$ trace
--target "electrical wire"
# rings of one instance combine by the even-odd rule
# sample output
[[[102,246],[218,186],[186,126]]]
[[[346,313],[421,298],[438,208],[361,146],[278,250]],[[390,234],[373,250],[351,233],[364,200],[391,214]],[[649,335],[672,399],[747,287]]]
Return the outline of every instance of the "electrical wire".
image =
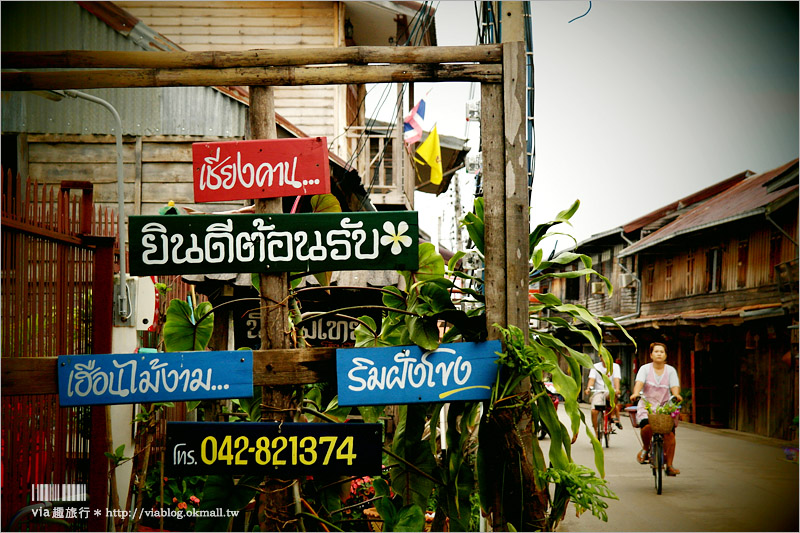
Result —
[[[418,45],[432,24],[433,18],[430,14],[431,10],[428,2],[424,2],[422,7],[416,12],[412,20],[409,36],[404,45]],[[377,119],[370,118],[356,141],[356,148],[346,162],[351,165],[369,145],[367,133],[374,125]],[[390,123],[384,138],[391,139],[397,119],[401,101],[405,93],[406,84],[402,84],[398,100],[398,105],[395,106]],[[389,144],[385,142],[376,162],[375,171],[367,189],[368,196],[372,191],[379,175],[379,169],[385,158],[385,151]],[[384,84],[383,95],[379,98],[378,109],[382,107],[388,98],[391,84]],[[366,96],[377,86],[373,86],[367,92],[359,105],[359,109],[365,104]],[[355,119],[346,127],[344,132],[338,136],[346,135],[355,122]]]
[[[412,20],[411,28],[409,32],[409,37],[406,41],[406,45],[417,46],[421,42],[434,20],[431,15],[432,11],[430,6],[431,2],[425,1],[423,5],[417,12]],[[391,139],[396,125],[399,114],[402,113],[402,101],[406,93],[407,85],[405,82],[401,86],[392,115],[391,120],[385,134],[385,139]],[[386,150],[390,144],[389,142],[384,142],[383,147],[375,162],[375,169],[371,180],[367,189],[368,195],[372,192],[379,175],[381,166],[385,160]],[[387,84],[386,92],[390,89],[390,85]]]
[[[569,23],[574,22],[574,21],[586,16],[591,11],[592,7],[592,3],[593,2],[589,1],[589,6],[587,10],[584,14],[574,18],[571,20],[567,22]]]

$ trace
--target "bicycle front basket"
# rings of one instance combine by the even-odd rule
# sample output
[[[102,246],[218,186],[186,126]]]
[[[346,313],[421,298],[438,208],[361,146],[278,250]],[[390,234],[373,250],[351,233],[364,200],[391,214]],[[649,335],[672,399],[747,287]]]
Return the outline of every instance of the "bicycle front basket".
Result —
[[[674,426],[674,421],[670,414],[649,413],[648,418],[650,427],[651,426],[653,433],[664,434],[671,432]]]

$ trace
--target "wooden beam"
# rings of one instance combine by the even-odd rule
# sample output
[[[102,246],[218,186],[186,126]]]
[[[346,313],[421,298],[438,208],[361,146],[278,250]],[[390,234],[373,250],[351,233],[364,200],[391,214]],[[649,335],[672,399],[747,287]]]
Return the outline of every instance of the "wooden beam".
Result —
[[[3,396],[50,394],[58,394],[57,367],[57,357],[3,357],[0,368],[1,384],[1,391]]]
[[[291,349],[282,349],[258,350],[253,351],[253,378],[255,386],[291,386],[336,381],[335,348],[313,348]],[[57,367],[57,357],[3,357],[0,369],[2,392],[3,396],[50,394],[58,394]]]
[[[264,67],[209,69],[152,69],[80,70],[36,72],[2,72],[0,79],[4,91],[51,90],[104,88],[122,88],[243,85],[256,86],[286,86],[409,82],[470,81],[485,83],[500,83],[502,66],[495,64],[482,65],[462,64],[410,64],[402,65],[295,67]]]
[[[407,47],[372,46],[354,47],[257,50],[224,52],[220,51],[185,52],[113,51],[63,50],[55,51],[23,52],[5,51],[0,56],[4,68],[24,69],[37,68],[155,68],[160,69],[183,68],[231,68],[312,65],[343,63],[359,65],[374,63],[406,64],[457,63],[469,62],[482,63],[500,63],[502,59],[502,46],[498,44],[473,46]]]
[[[300,385],[327,382],[334,382],[336,378],[335,348],[305,348],[301,349],[278,349],[253,351],[253,373],[254,385],[268,386]]]

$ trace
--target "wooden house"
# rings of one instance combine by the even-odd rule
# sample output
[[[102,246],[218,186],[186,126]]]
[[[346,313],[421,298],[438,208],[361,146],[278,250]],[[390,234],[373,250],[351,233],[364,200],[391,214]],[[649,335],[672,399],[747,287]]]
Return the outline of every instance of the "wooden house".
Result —
[[[356,46],[436,46],[434,10],[419,2],[322,1],[273,2],[267,1],[217,2],[155,1],[123,1],[115,3],[154,30],[166,36],[180,48],[189,51],[239,51],[255,49],[293,49]],[[358,169],[377,209],[413,209],[415,188],[431,192],[417,176],[425,172],[424,167],[416,171],[402,141],[402,112],[393,126],[379,133],[369,126],[363,109],[367,86],[351,85],[275,87],[275,107],[281,115],[310,136],[326,136],[331,150]],[[392,91],[400,98],[405,90],[401,85]]]
[[[131,51],[142,50],[241,50],[257,48],[292,48],[382,44],[435,44],[433,12],[414,2],[53,2],[15,2],[2,5],[2,47],[4,51],[33,51],[70,49]],[[106,89],[85,91],[112,104],[122,117],[125,214],[155,214],[168,201],[206,211],[230,210],[242,204],[194,205],[192,188],[191,149],[192,142],[243,139],[248,131],[248,91],[246,87],[182,87],[174,88]],[[400,127],[379,141],[364,134],[363,86],[276,87],[278,137],[325,136],[329,139],[333,188],[345,210],[412,209],[416,174],[399,138]],[[96,202],[116,209],[115,130],[110,113],[95,104],[51,93],[2,93],[2,165],[45,184],[79,180],[94,182]],[[371,152],[380,141],[382,158],[365,160],[360,154]],[[389,182],[373,183],[388,172],[395,175]],[[374,189],[378,193],[373,204],[365,194]],[[365,173],[374,166],[379,172]]]
[[[667,342],[670,363],[678,369],[684,391],[691,392],[690,415],[698,423],[786,439],[795,438],[798,394],[797,331],[797,288],[798,160],[761,174],[744,172],[616,229],[596,235],[578,245],[576,250],[592,257],[596,270],[609,277],[616,290],[610,298],[600,283],[554,283],[547,289],[566,300],[583,304],[597,314],[614,316],[638,342],[637,351],[618,334],[625,378],[630,381],[639,365],[649,362],[648,345],[657,340]]]

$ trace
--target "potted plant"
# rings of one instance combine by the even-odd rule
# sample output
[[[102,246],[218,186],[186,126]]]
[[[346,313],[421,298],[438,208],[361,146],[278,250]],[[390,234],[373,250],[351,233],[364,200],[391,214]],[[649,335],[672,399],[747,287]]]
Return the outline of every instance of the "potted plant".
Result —
[[[685,388],[681,390],[681,395],[683,399],[681,405],[681,412],[680,417],[681,421],[688,422],[693,421],[691,420],[692,406],[692,390],[689,388]]]

